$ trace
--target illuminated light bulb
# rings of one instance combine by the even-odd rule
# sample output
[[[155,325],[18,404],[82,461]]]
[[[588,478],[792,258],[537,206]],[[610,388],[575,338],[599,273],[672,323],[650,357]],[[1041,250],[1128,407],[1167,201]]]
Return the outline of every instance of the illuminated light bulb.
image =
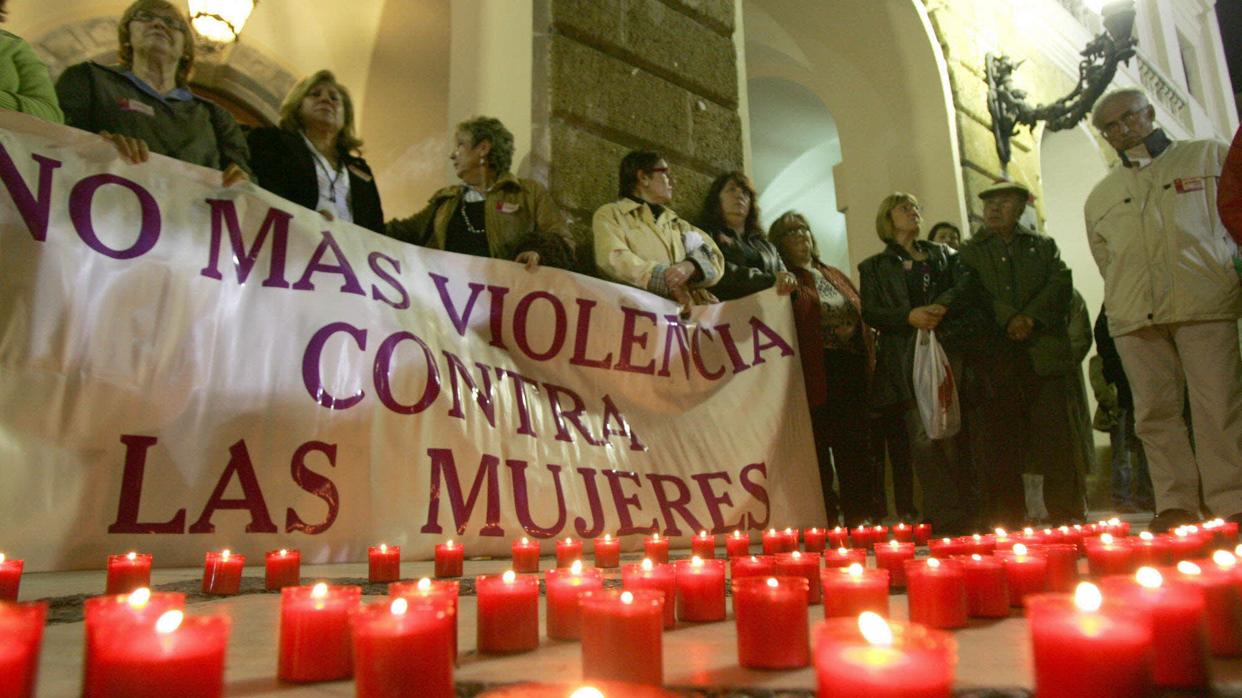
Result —
[[[1176,569],[1181,573],[1185,575],[1199,575],[1203,572],[1200,567],[1192,562],[1182,560],[1177,564]]]
[[[430,578],[425,577],[420,579],[417,583],[416,587],[419,592],[426,593],[430,591],[431,587],[431,582]]]
[[[1105,533],[1100,536],[1100,542],[1105,545],[1113,545],[1115,540],[1113,534]]]
[[[654,567],[653,562],[649,559],[645,558],[641,563],[641,569],[644,571],[652,571]]]
[[[891,646],[893,641],[892,630],[886,621],[879,615],[869,610],[860,614],[858,623],[860,631],[867,642],[874,646]]]
[[[703,560],[698,556],[693,556],[691,559],[691,567],[696,568],[701,568],[703,565]]]
[[[171,610],[162,614],[156,622],[155,627],[156,631],[161,634],[170,634],[179,628],[184,619],[184,613],[179,610]]]
[[[777,588],[779,584],[777,580],[773,577],[769,577],[766,582],[767,586],[771,588]]]
[[[391,614],[395,616],[404,616],[408,610],[408,601],[404,598],[399,597],[391,602],[389,609]]]
[[[983,559],[981,555],[977,554],[971,554],[971,559],[975,561],[980,561]]]
[[[571,574],[576,575],[581,575],[583,567],[581,560],[576,560],[570,565],[570,570]]]
[[[224,549],[221,554],[221,558],[224,560],[228,560],[231,554],[230,550],[228,549]]]
[[[575,690],[570,694],[569,698],[606,698],[604,693],[595,687],[589,686],[583,686]]]
[[[937,568],[941,566],[941,562],[936,558],[932,557],[928,558],[926,563],[928,567],[933,568]]]
[[[136,609],[140,609],[146,606],[149,602],[151,595],[150,589],[146,587],[140,587],[129,594],[127,598],[127,602],[130,607]]]
[[[1102,604],[1102,595],[1099,589],[1096,585],[1089,582],[1081,582],[1076,588],[1074,598],[1074,602],[1077,608],[1083,611],[1090,612],[1098,611]]]
[[[629,605],[633,603],[634,599],[632,592],[628,591],[623,591],[620,597],[620,601],[624,604]]]
[[[504,572],[502,576],[502,581],[507,584],[512,584],[516,579],[516,574],[513,570],[509,570]]]
[[[1213,562],[1220,567],[1225,568],[1233,568],[1237,563],[1237,557],[1225,550],[1219,550],[1213,553],[1212,558]]]
[[[1014,545],[1013,552],[1015,555],[1020,557],[1028,555],[1028,548],[1023,544],[1019,543]]]
[[[127,552],[126,558],[131,561],[135,560],[137,555],[136,552],[132,551],[128,553]]]
[[[1144,531],[1139,534],[1140,539],[1144,541],[1150,541],[1154,540],[1154,536],[1151,532]]]
[[[1162,586],[1163,578],[1159,571],[1151,567],[1142,567],[1137,572],[1135,576],[1138,584],[1148,589],[1155,589]]]
[[[319,582],[312,587],[311,596],[317,599],[321,599],[327,597],[327,583]]]

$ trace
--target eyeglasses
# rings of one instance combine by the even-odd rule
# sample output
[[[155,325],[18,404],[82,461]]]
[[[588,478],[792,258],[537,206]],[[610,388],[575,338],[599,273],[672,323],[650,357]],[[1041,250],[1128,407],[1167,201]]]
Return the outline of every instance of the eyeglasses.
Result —
[[[892,210],[899,211],[903,211],[909,213],[921,213],[921,208],[919,205],[907,202],[896,205]]]
[[[168,29],[184,33],[187,29],[185,22],[178,17],[165,15],[143,10],[138,10],[131,16],[131,20],[148,24],[157,23]]]
[[[669,167],[655,167],[647,170],[646,171],[651,174],[660,174],[662,173],[671,176]]]
[[[1144,113],[1149,106],[1145,104],[1136,108],[1130,110],[1121,115],[1116,119],[1099,127],[1099,131],[1106,136],[1112,135],[1118,131],[1120,127],[1124,125],[1127,130],[1133,127],[1135,123],[1136,117]]]

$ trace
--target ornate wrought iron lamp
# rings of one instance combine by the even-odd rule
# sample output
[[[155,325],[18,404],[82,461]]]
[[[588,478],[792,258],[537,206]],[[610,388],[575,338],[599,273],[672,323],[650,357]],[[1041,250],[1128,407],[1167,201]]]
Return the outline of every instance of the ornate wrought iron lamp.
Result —
[[[189,4],[191,25],[198,39],[198,44],[208,53],[217,53],[234,44],[258,0],[190,0]]]
[[[988,86],[988,105],[998,155],[1003,167],[1007,169],[1011,154],[1010,140],[1021,124],[1033,129],[1038,122],[1044,121],[1048,129],[1054,131],[1072,128],[1087,115],[1097,100],[1114,78],[1118,65],[1134,56],[1137,40],[1131,37],[1135,16],[1133,0],[1115,0],[1102,9],[1102,19],[1105,30],[1095,37],[1080,53],[1078,84],[1070,93],[1052,103],[1035,106],[1027,103],[1025,91],[1012,86],[1012,73],[1021,65],[1003,54],[987,54],[985,58],[986,79]]]

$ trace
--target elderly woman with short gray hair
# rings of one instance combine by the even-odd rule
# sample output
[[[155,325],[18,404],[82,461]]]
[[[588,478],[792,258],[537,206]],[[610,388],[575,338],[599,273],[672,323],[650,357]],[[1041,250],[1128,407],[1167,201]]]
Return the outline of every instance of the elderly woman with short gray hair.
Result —
[[[572,268],[574,264],[574,243],[563,216],[544,187],[533,180],[516,177],[509,172],[514,149],[513,136],[498,119],[480,116],[459,124],[455,132],[454,145],[450,158],[461,184],[446,187],[433,194],[425,208],[411,217],[387,222],[386,235],[418,245],[477,256],[517,261],[530,269],[543,265]]]

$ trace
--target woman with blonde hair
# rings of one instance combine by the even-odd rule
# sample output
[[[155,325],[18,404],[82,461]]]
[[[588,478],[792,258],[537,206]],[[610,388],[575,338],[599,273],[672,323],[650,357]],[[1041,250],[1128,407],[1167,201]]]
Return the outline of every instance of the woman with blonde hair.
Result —
[[[272,192],[304,207],[318,211],[328,220],[343,219],[382,234],[384,227],[382,206],[373,173],[360,154],[362,142],[355,133],[354,107],[349,92],[329,70],[320,70],[296,84],[282,102],[280,128],[255,129],[248,136],[252,163],[260,185]]]

